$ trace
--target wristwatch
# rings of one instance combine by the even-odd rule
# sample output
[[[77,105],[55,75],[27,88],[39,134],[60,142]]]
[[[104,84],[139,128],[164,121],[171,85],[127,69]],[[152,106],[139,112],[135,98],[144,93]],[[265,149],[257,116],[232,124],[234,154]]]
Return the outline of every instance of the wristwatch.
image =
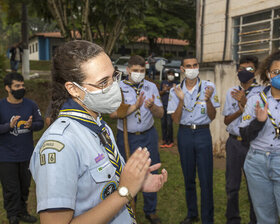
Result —
[[[117,190],[120,196],[122,197],[126,197],[129,201],[129,202],[133,200],[133,198],[129,191],[128,192],[128,188],[123,186],[120,187],[120,185]]]

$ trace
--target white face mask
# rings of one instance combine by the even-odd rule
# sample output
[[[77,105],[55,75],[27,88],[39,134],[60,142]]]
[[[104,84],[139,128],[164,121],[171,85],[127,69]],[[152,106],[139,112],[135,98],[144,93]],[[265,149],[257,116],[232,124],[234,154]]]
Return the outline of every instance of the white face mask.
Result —
[[[131,78],[133,82],[137,84],[141,82],[144,78],[145,77],[145,73],[131,72]]]
[[[198,76],[199,72],[199,69],[197,68],[195,69],[185,69],[185,77],[192,80],[193,79],[194,79]]]
[[[172,81],[176,78],[172,75],[168,75],[167,77],[169,81]]]
[[[120,89],[119,85],[117,81],[114,81],[112,85],[107,87],[104,89],[90,92],[86,90],[87,89],[82,87],[75,82],[73,83],[86,93],[85,94],[84,101],[79,98],[78,98],[87,108],[95,112],[102,113],[110,114],[118,109],[122,101],[122,98]]]

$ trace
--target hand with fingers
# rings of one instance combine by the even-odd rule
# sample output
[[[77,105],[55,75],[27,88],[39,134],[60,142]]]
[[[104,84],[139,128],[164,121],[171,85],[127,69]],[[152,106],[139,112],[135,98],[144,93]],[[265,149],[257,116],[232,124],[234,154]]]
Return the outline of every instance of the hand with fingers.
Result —
[[[168,174],[166,170],[164,169],[162,169],[161,174],[156,174],[150,173],[160,168],[161,164],[160,162],[149,167],[149,169],[145,179],[144,183],[142,187],[142,191],[145,192],[156,192],[160,190],[163,186],[166,181],[167,183],[168,175]]]
[[[150,154],[146,148],[138,148],[132,155],[127,162],[121,174],[120,181],[119,185],[127,187],[133,198],[140,190],[147,192],[155,192],[159,190],[167,180],[167,172],[164,168],[160,174],[152,174],[151,172],[156,170],[160,168],[161,164],[160,163],[150,166],[152,160],[149,158]]]
[[[154,105],[154,101],[155,97],[153,93],[152,98],[149,98],[149,99],[145,101],[145,106],[146,108],[150,108]]]
[[[245,91],[243,90],[232,89],[234,90],[231,92],[232,97],[240,103],[241,103],[241,104],[243,108],[246,104],[247,100],[245,93]]]
[[[207,86],[205,92],[205,101],[209,101],[214,91],[214,88],[211,86]]]
[[[261,122],[265,122],[268,116],[268,103],[266,103],[264,109],[261,108],[259,101],[257,101],[255,109],[255,112],[257,120]]]
[[[21,116],[13,116],[10,122],[10,128],[14,128],[14,127],[19,119],[20,119]]]
[[[128,160],[124,167],[120,177],[120,181],[119,186],[123,186],[127,187],[133,198],[138,192],[142,186],[151,163],[151,159],[149,158],[150,154],[146,148],[141,149],[143,148],[140,147],[134,152]]]
[[[27,121],[26,122],[24,126],[24,128],[28,129],[29,128],[31,127],[32,123],[33,116],[31,115]]]
[[[141,106],[142,106],[145,99],[144,92],[141,92],[138,98],[137,99],[136,104],[135,105],[138,110]]]
[[[175,93],[180,100],[184,100],[184,94],[180,86],[178,85],[177,87],[176,84],[173,85]]]

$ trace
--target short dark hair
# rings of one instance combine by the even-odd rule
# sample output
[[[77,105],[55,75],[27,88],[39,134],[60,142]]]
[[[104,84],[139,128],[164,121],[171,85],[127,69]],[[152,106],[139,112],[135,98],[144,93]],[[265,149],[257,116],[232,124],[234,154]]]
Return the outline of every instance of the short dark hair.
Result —
[[[264,59],[259,68],[258,72],[260,76],[261,81],[265,84],[269,83],[270,80],[269,79],[267,76],[267,72],[269,72],[273,62],[276,61],[280,61],[280,50],[276,51]]]
[[[194,56],[186,56],[182,58],[181,61],[181,66],[183,66],[184,62],[184,60],[191,59],[196,59],[198,61],[196,57]]]
[[[145,62],[144,58],[138,55],[134,55],[133,57],[132,55],[128,61],[128,67],[132,67],[134,65],[140,65],[141,67],[145,67]]]
[[[246,63],[250,63],[250,62],[254,64],[256,70],[258,67],[259,61],[257,57],[252,55],[248,55],[246,56],[242,56],[239,61],[239,65],[242,64]]]
[[[13,79],[14,80],[18,81],[23,82],[24,80],[23,76],[20,73],[16,72],[13,72],[9,73],[5,76],[4,81],[4,86],[8,86],[11,87],[12,83]]]
[[[175,72],[174,69],[171,69],[167,71],[167,74],[173,74],[174,76]]]

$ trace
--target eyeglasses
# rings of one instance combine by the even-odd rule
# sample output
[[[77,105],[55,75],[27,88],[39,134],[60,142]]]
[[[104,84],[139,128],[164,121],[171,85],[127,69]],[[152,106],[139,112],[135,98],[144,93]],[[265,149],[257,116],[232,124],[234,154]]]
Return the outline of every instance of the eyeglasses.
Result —
[[[269,73],[275,76],[280,75],[280,69],[276,69],[272,71]]]
[[[240,66],[238,70],[239,71],[246,71],[253,72],[256,70],[254,68],[250,66],[248,67],[244,67]]]
[[[121,77],[122,73],[121,71],[115,70],[112,76],[113,77],[107,78],[106,78],[99,84],[98,85],[86,82],[80,83],[82,84],[91,86],[99,89],[103,91],[103,90],[112,85],[115,81],[119,82]]]

